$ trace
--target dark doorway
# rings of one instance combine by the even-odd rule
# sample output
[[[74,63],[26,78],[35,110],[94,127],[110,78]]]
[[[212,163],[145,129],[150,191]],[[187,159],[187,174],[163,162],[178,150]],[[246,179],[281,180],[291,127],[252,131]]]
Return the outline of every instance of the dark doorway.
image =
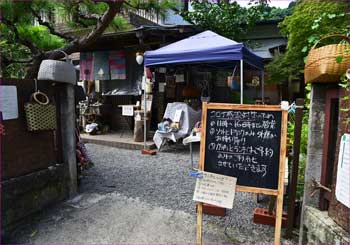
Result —
[[[327,91],[326,99],[326,103],[324,131],[324,141],[323,152],[322,165],[321,180],[321,184],[331,189],[335,160],[336,147],[338,130],[339,104],[339,90],[337,89]],[[320,199],[319,204],[321,210],[328,210],[329,202],[331,197],[330,193],[324,190],[321,190],[320,195]]]

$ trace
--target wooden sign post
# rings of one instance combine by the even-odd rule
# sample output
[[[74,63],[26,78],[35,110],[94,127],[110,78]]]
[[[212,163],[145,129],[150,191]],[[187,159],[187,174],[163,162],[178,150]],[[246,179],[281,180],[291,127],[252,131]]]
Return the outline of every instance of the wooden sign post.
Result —
[[[237,183],[236,190],[241,191],[277,196],[276,220],[275,229],[274,244],[279,244],[281,232],[284,178],[288,112],[281,109],[281,106],[259,105],[246,105],[211,103],[203,103],[202,114],[202,125],[200,149],[200,170],[235,177],[237,178]],[[197,210],[197,244],[202,244],[202,214],[203,208],[202,203],[198,203]]]

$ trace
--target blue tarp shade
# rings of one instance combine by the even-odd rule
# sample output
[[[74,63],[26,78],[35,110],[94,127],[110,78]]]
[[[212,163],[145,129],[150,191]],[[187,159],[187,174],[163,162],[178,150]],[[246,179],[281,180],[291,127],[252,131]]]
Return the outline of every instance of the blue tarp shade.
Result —
[[[211,31],[206,31],[171,44],[153,51],[147,51],[144,56],[145,60],[145,67],[169,64],[177,64],[200,63],[219,63],[243,60],[247,63],[261,70],[263,69],[263,59],[256,55],[242,44],[219,35]]]

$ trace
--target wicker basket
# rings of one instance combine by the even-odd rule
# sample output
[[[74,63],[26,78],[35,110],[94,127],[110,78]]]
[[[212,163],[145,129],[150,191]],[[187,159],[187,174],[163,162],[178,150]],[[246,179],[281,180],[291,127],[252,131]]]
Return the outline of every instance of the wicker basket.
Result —
[[[69,62],[68,56],[65,52],[61,51],[65,54],[66,59],[65,63],[64,61],[53,60],[47,59],[49,60],[43,60],[40,66],[38,74],[38,79],[41,80],[51,80],[51,81],[67,83],[76,84],[76,72],[73,64]]]
[[[48,130],[55,130],[57,127],[56,113],[56,109],[55,105],[49,103],[49,99],[43,92],[37,92],[31,95],[30,101],[24,105],[25,115],[26,113],[27,128],[29,131]],[[40,94],[46,100],[43,102],[36,97]]]
[[[311,82],[338,82],[340,76],[346,72],[347,68],[350,68],[350,45],[349,43],[350,39],[348,37],[341,35],[331,35],[325,37],[321,39],[313,46],[308,55],[307,61],[305,67],[304,74],[306,83]],[[339,37],[348,42],[344,44],[334,44],[328,45],[318,48],[316,48],[320,41],[324,40],[332,37]],[[340,56],[344,56],[341,62],[337,64],[336,59]]]

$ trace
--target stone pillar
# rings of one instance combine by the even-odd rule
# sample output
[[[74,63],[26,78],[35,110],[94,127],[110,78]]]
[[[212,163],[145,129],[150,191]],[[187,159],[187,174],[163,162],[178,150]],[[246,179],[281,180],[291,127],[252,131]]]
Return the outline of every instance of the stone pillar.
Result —
[[[303,200],[303,205],[302,209],[300,231],[299,243],[302,244],[304,243],[304,226],[303,226],[305,207],[308,206],[317,207],[319,202],[319,195],[318,191],[312,198],[310,195],[312,191],[311,188],[312,179],[319,181],[321,180],[321,176],[322,166],[324,131],[325,110],[326,96],[327,86],[324,84],[312,84],[310,103],[309,119],[308,128],[309,128],[308,135],[307,158],[307,162],[305,172],[305,180]]]
[[[61,121],[62,143],[62,158],[65,165],[65,172],[66,180],[69,196],[72,197],[77,194],[77,174],[76,151],[75,124],[75,92],[73,84],[64,84],[63,87],[60,98],[61,104]]]

